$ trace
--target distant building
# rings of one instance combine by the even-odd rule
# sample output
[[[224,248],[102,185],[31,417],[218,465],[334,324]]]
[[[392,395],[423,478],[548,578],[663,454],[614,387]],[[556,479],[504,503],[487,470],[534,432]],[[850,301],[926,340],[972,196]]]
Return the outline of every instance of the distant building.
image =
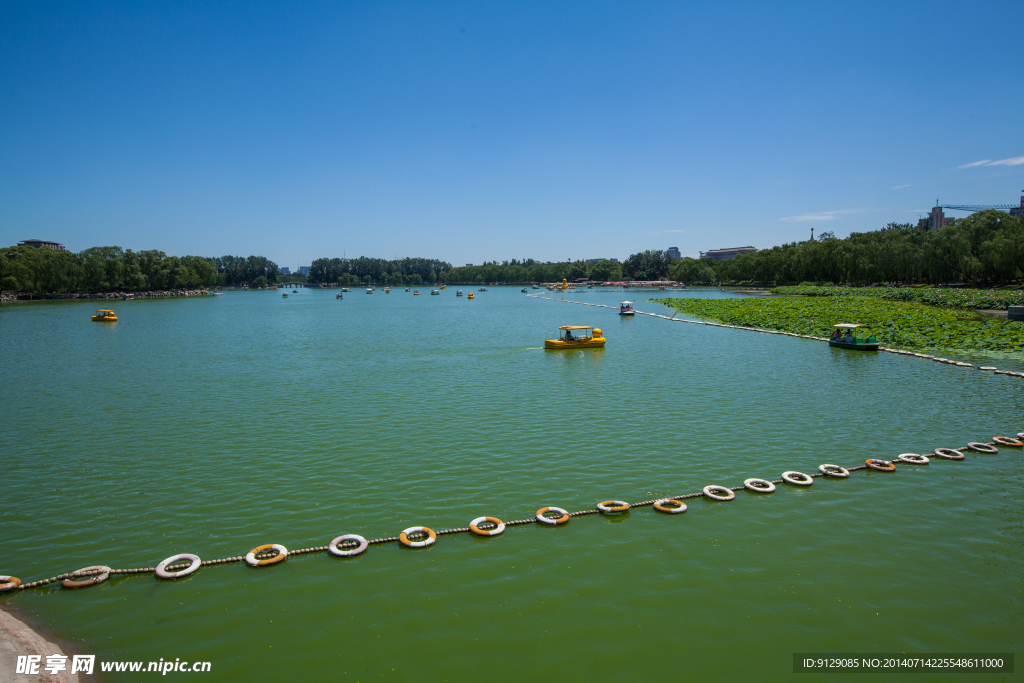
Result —
[[[937,229],[943,227],[952,223],[954,219],[950,217],[945,217],[941,206],[936,205],[931,211],[928,218],[919,219],[918,227],[923,227],[929,229]]]
[[[290,267],[279,267],[278,269],[279,273],[286,275],[290,275],[291,274]]]
[[[1009,215],[1019,217],[1024,216],[1024,197],[1022,197],[1020,201],[1020,208],[1013,208],[1009,209]]]
[[[671,247],[667,250],[667,254],[670,259],[677,260],[681,259],[681,255],[680,250],[676,247]]]
[[[475,265],[471,263],[467,263],[466,266],[467,267],[472,267]]]
[[[755,253],[759,250],[751,246],[745,246],[747,247],[732,248],[711,250],[707,252],[700,252],[702,258],[708,258],[716,260],[726,260],[731,259],[739,255],[747,253]]]
[[[308,276],[310,270],[310,266],[299,266],[298,271],[299,269],[299,274],[303,275],[304,276]]]
[[[585,259],[585,263],[593,265],[601,262],[606,260],[618,263],[618,259],[612,258],[605,259],[601,258],[595,259]]]
[[[50,241],[35,239],[30,239],[19,242],[17,246],[30,246],[38,248],[47,248],[59,251],[66,251],[66,248],[62,244]]]

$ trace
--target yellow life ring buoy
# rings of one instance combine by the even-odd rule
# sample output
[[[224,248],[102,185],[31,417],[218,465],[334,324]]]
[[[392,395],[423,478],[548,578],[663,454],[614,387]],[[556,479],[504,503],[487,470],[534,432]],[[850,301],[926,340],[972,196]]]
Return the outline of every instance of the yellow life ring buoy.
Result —
[[[880,459],[866,459],[865,464],[870,468],[878,471],[891,472],[896,470],[895,464],[891,461]]]
[[[421,526],[414,526],[406,529],[401,532],[399,536],[399,540],[402,545],[411,548],[420,548],[427,547],[435,543],[437,536],[435,531],[427,527]],[[413,541],[408,536],[415,533],[425,533],[428,537],[419,541]]]
[[[630,509],[630,503],[623,501],[610,500],[606,501],[603,501],[597,504],[597,509],[604,513],[616,513],[625,512]]]
[[[565,510],[561,508],[552,506],[548,506],[538,510],[535,516],[538,522],[550,525],[559,525],[567,523],[570,519],[570,514]],[[557,513],[561,515],[556,518],[551,518],[544,516],[548,513]]]
[[[684,502],[673,499],[663,499],[653,503],[653,508],[657,511],[669,514],[677,514],[686,512],[687,506]],[[673,504],[678,507],[668,507]]]
[[[1002,446],[1015,447],[1015,448],[1024,447],[1024,441],[1015,438],[1002,436],[993,436],[992,441]]]
[[[277,544],[265,544],[252,549],[245,557],[246,563],[253,567],[260,567],[273,565],[285,560],[288,555],[288,551],[283,545]],[[256,555],[260,553],[271,549],[276,550],[278,554],[272,557],[263,559],[257,559]]]
[[[469,528],[472,533],[482,536],[493,536],[500,535],[506,528],[504,523],[496,517],[485,516],[476,518],[470,522]],[[494,528],[488,529],[482,529],[478,526],[484,523],[494,524]]]

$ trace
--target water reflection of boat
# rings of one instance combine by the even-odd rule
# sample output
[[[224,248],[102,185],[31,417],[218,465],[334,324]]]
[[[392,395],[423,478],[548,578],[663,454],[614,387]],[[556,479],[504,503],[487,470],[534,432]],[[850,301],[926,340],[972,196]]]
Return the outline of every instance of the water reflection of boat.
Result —
[[[626,301],[620,302],[619,316],[633,316],[635,312],[631,304],[633,302]]]
[[[117,322],[118,320],[114,311],[107,309],[98,309],[97,315],[92,316],[92,321],[101,322]]]
[[[545,340],[545,348],[555,350],[566,350],[588,348],[603,348],[606,341],[601,330],[588,326],[561,326],[559,339],[553,340]],[[587,334],[589,330],[593,330],[593,334]],[[578,331],[574,335],[573,331]]]
[[[878,351],[879,344],[874,336],[862,337],[855,337],[857,329],[867,329],[867,325],[849,324],[834,324],[834,331],[829,340],[830,347],[834,347],[862,351]]]

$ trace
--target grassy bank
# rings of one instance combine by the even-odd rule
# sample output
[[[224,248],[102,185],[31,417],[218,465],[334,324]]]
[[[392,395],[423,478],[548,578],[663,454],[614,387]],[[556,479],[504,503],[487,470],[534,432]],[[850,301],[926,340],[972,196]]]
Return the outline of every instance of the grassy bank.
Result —
[[[653,299],[683,314],[735,325],[758,327],[802,334],[828,337],[835,323],[850,322],[870,325],[879,341],[885,346],[930,353],[959,353],[996,358],[1011,358],[1024,360],[1024,324],[1008,321],[1004,319],[913,302],[896,302],[867,297],[842,296],[834,297],[780,297],[741,299]]]
[[[855,288],[839,286],[786,286],[773,288],[772,292],[777,294],[830,297],[856,297],[906,302],[916,302],[945,307],[963,309],[983,309],[1006,310],[1008,306],[1024,305],[1024,291],[1019,290],[1013,291],[985,289],[938,289],[927,287],[915,288],[861,287]]]

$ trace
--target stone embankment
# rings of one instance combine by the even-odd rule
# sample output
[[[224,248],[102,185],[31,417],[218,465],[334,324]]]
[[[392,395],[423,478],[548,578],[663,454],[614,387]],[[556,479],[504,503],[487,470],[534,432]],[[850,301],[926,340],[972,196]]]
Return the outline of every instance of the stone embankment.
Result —
[[[171,290],[136,292],[84,293],[53,294],[9,293],[0,294],[0,302],[36,300],[65,300],[88,299],[118,300],[126,297],[137,298],[157,298],[203,296],[208,295],[208,290],[203,289],[195,290]]]

